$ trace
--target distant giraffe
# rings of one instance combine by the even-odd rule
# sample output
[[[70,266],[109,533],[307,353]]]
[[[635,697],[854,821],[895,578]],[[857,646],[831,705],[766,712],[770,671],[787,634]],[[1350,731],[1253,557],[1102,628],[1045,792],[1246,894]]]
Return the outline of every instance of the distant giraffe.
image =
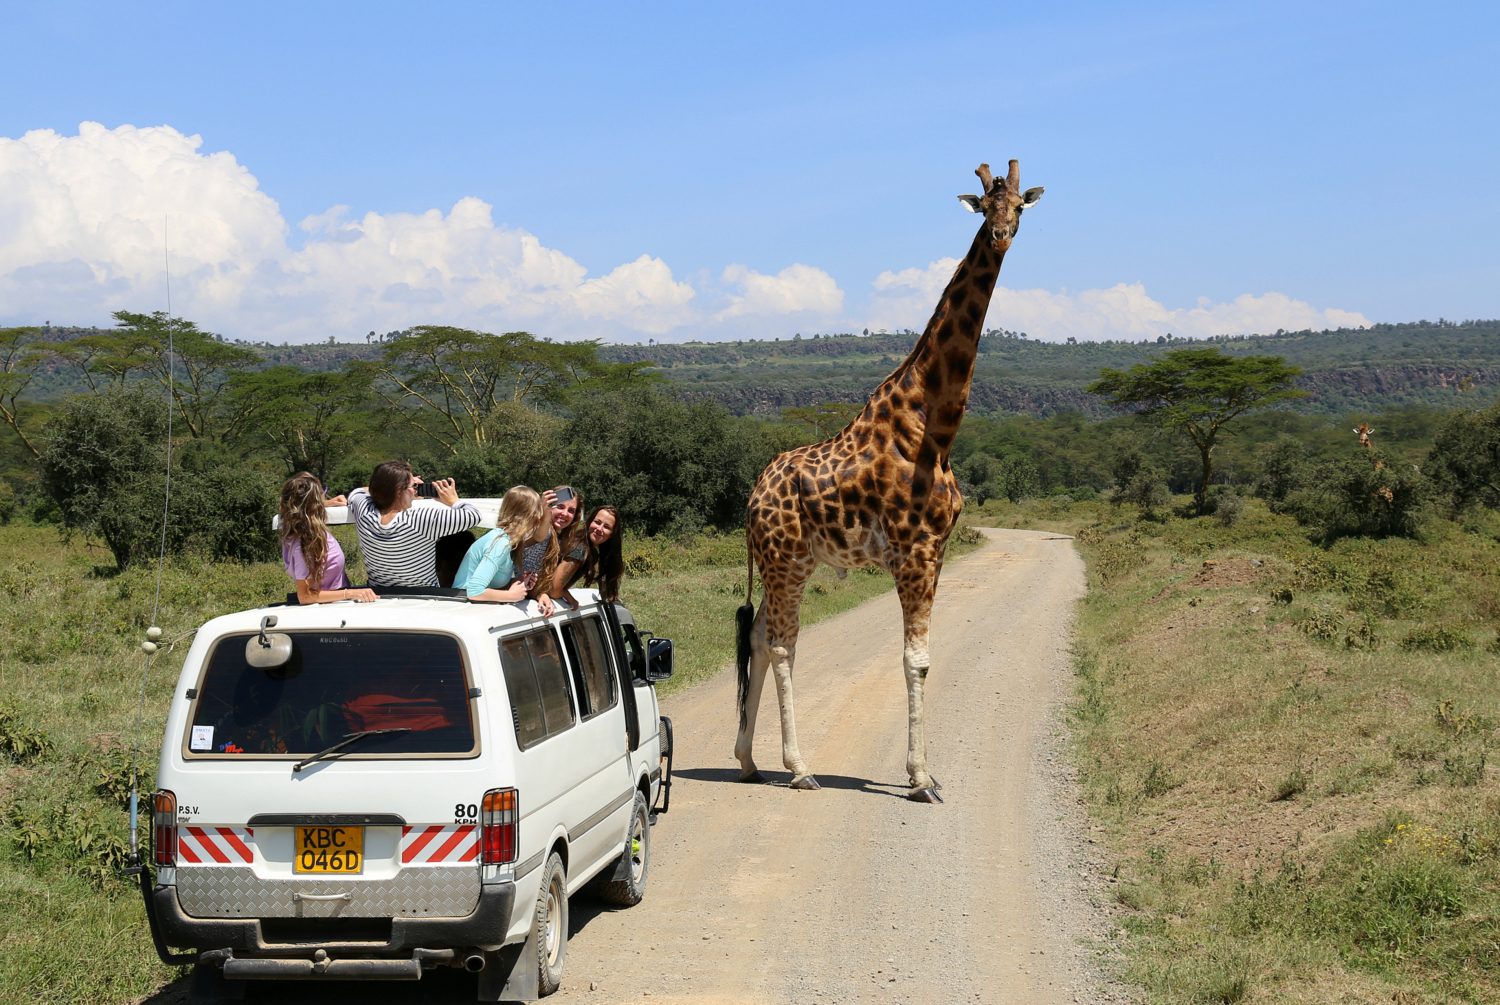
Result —
[[[751,757],[754,728],[767,668],[775,674],[781,721],[784,765],[793,773],[792,788],[820,788],[797,746],[793,704],[792,673],[799,627],[799,608],[806,582],[820,561],[840,570],[874,565],[893,572],[903,612],[905,675],[909,707],[908,797],[918,801],[941,802],[926,764],[923,701],[929,666],[928,639],[931,609],[947,541],[964,502],[947,459],[965,411],[983,320],[1005,255],[1016,232],[1022,212],[1036,204],[1044,189],[1020,190],[1018,161],[1010,160],[1008,177],[994,179],[986,163],[977,168],[984,194],[958,196],[965,206],[985,219],[910,355],[872,395],[861,413],[844,430],[824,442],[780,454],[756,481],[747,509],[748,580],[747,603],[737,611],[740,727],[735,748],[743,781],[763,781]],[[758,614],[753,605],[754,571],[759,566],[765,594]]]
[[[1373,449],[1372,436],[1374,429],[1366,423],[1362,423],[1352,431],[1356,433],[1360,444],[1367,449]]]

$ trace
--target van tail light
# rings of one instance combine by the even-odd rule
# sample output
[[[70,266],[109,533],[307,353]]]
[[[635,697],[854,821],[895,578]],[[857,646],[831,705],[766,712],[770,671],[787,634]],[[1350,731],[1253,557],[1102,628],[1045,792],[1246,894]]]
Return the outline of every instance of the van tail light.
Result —
[[[518,856],[518,832],[519,822],[517,789],[512,788],[490,789],[483,797],[481,819],[482,864],[495,865],[514,863]]]
[[[178,840],[176,821],[176,802],[174,793],[167,790],[159,790],[152,794],[152,844],[153,860],[157,866],[174,867]]]

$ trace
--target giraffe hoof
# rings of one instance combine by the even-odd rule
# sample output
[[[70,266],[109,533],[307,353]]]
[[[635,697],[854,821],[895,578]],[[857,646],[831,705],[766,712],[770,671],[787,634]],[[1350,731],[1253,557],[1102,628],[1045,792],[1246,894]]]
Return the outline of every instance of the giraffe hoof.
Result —
[[[933,786],[908,792],[907,798],[913,801],[931,803],[942,803],[943,799],[939,796]]]
[[[811,775],[807,775],[790,783],[790,787],[794,789],[807,790],[820,790],[821,788],[815,777]]]
[[[944,787],[941,784],[935,777],[929,776],[931,784],[931,788],[935,790],[940,790]],[[917,785],[915,778],[909,778],[909,784],[914,787]]]
[[[766,782],[765,777],[757,770],[752,770],[751,772],[739,778],[739,782],[753,784],[762,784]]]

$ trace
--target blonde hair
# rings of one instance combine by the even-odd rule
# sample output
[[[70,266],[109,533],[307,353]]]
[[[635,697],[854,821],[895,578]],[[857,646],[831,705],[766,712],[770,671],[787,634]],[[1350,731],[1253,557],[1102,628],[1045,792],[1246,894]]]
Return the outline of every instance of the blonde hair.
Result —
[[[497,525],[509,537],[512,547],[517,548],[541,539],[543,534],[549,530],[549,513],[539,493],[527,486],[521,485],[513,487],[506,492],[501,502]]]
[[[283,485],[280,498],[281,535],[284,541],[295,541],[300,547],[309,571],[309,590],[314,598],[320,593],[327,560],[327,528],[323,486],[313,474],[304,471],[296,474]]]

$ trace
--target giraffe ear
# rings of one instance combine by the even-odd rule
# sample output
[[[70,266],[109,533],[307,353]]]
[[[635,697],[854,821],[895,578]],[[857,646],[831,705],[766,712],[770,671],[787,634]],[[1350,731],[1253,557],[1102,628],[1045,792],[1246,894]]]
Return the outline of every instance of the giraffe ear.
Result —
[[[1025,191],[1022,198],[1021,209],[1025,209],[1030,208],[1038,203],[1044,192],[1044,187],[1035,187]]]
[[[957,198],[970,213],[977,213],[981,212],[980,203],[980,197],[973,195],[959,195]]]

